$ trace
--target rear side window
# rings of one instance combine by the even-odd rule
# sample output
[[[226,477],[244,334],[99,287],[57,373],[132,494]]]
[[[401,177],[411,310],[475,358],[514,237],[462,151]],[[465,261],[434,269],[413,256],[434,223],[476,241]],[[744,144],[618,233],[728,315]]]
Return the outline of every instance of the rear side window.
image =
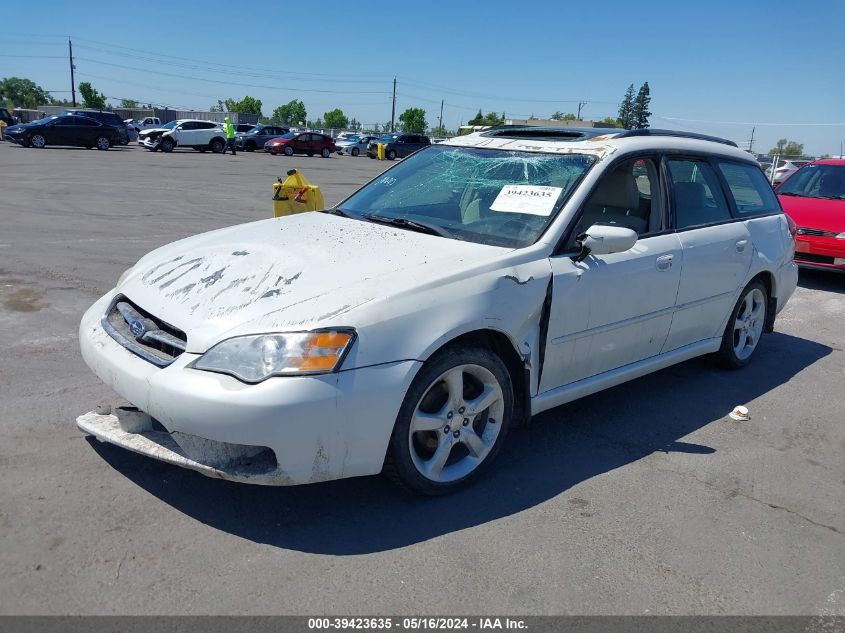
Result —
[[[669,160],[668,164],[672,185],[676,228],[681,229],[726,221],[732,218],[719,182],[715,173],[708,163],[695,160]]]
[[[726,181],[734,199],[737,212],[740,217],[745,217],[781,211],[775,194],[759,168],[746,164],[718,161],[718,167]]]

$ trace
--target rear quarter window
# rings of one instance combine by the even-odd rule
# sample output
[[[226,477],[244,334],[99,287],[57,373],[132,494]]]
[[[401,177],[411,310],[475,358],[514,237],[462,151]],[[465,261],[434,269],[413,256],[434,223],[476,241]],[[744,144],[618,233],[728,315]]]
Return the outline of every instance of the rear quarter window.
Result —
[[[759,168],[753,165],[722,161],[717,161],[718,168],[727,183],[730,193],[734,200],[736,211],[739,217],[745,217],[780,212],[781,209],[776,196],[771,186]]]

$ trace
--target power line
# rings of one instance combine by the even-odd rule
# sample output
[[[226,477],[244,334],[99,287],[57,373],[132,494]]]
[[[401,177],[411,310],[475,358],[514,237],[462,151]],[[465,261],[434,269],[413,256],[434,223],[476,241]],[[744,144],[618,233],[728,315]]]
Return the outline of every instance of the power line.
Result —
[[[152,70],[108,62],[85,57],[80,57],[76,56],[77,61],[86,61],[91,63],[152,74],[171,77],[181,79],[185,79],[222,85],[235,86],[259,89],[282,91],[305,92],[310,92],[332,94],[350,94],[349,90],[331,90],[311,88],[292,87],[275,86],[252,84],[211,79],[207,79],[199,77],[165,72],[160,70]],[[392,93],[386,91],[356,91],[355,94],[381,94],[388,95]]]

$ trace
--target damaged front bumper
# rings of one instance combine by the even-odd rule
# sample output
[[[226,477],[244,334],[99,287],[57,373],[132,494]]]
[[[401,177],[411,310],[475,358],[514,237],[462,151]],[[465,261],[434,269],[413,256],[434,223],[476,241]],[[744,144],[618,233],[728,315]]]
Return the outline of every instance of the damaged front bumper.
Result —
[[[100,321],[114,294],[110,292],[87,311],[80,325],[80,345],[84,361],[108,386],[139,409],[134,422],[128,416],[85,414],[76,419],[79,428],[97,439],[217,478],[268,485],[291,485],[380,473],[395,419],[404,395],[421,363],[417,361],[401,361],[321,375],[276,377],[254,385],[245,384],[230,376],[193,369],[187,366],[200,356],[185,351],[166,367],[159,367],[133,354],[108,335]]]

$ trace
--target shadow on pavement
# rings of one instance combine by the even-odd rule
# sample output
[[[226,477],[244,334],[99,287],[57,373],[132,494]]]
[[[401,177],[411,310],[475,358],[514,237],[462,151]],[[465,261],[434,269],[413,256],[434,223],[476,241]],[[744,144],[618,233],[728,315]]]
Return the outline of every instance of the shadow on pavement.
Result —
[[[455,494],[444,498],[418,498],[405,493],[378,476],[285,488],[270,488],[213,480],[89,438],[95,450],[116,470],[169,505],[214,528],[256,542],[306,552],[339,555],[355,555],[399,548],[511,515],[544,502],[597,475],[617,469],[657,452],[685,452],[705,461],[715,449],[679,441],[683,437],[726,416],[738,404],[745,404],[789,381],[793,376],[832,352],[828,346],[777,332],[765,337],[751,365],[739,371],[722,370],[707,358],[695,359],[541,414],[525,427],[512,431],[496,463],[477,483]]]
[[[833,271],[829,272],[825,271],[803,268],[799,268],[799,278],[798,285],[804,288],[823,291],[841,293],[845,292],[845,274]]]

